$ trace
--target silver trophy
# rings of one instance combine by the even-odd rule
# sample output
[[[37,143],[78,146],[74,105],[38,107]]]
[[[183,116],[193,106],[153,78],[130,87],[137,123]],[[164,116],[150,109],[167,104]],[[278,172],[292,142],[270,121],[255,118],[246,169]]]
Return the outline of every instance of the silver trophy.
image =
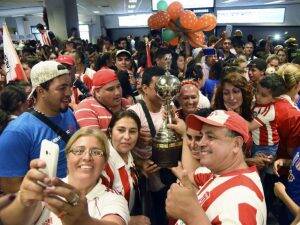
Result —
[[[166,115],[162,125],[153,140],[153,159],[156,164],[163,168],[173,167],[177,165],[181,157],[182,145],[182,137],[175,132],[171,129],[167,127],[167,124],[173,123],[174,117],[175,116],[171,105],[172,100],[177,96],[180,90],[181,86],[180,82],[178,78],[172,75],[167,71],[165,75],[161,76],[158,80],[155,88],[158,95],[163,101],[163,104]]]

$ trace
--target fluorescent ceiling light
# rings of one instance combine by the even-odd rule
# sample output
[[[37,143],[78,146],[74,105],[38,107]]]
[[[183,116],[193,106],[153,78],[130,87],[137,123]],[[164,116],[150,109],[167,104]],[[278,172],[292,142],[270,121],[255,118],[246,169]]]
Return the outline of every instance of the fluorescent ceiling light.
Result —
[[[228,0],[224,1],[221,3],[226,4],[234,2],[237,2],[239,0]]]
[[[127,2],[132,3],[137,3],[137,0],[130,0]]]
[[[93,11],[93,13],[97,13],[96,14],[100,13],[100,11]]]
[[[275,34],[274,36],[274,40],[280,40],[281,38],[280,34]]]
[[[142,14],[137,14],[122,16],[118,16],[119,22],[119,27],[145,27],[149,26],[147,24],[148,18],[153,14],[151,13],[146,13]],[[134,11],[132,10],[127,10],[130,11]]]
[[[128,9],[132,9],[136,8],[136,5],[134,4],[129,4],[128,7]]]
[[[274,1],[265,3],[265,5],[274,4],[285,2],[282,0],[276,0],[278,1]]]
[[[255,9],[247,9],[221,10],[217,10],[217,21],[218,23],[229,24],[252,24],[273,23],[282,23],[284,22],[285,12],[285,8],[257,8]]]

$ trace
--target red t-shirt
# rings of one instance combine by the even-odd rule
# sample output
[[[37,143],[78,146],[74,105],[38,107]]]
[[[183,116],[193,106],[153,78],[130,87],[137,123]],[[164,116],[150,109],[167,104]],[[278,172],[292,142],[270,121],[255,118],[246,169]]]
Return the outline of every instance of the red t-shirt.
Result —
[[[276,119],[278,127],[278,132],[280,139],[279,150],[278,148],[277,158],[281,158],[290,159],[292,153],[287,151],[288,148],[294,148],[300,146],[300,111],[288,101],[284,99],[277,99],[274,104],[275,108]]]

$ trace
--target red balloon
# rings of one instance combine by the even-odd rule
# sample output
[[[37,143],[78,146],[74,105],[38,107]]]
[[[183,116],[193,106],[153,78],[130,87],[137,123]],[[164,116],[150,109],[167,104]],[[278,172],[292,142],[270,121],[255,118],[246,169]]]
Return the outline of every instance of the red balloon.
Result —
[[[182,4],[179,2],[176,1],[172,3],[168,6],[167,11],[170,16],[170,18],[174,21],[179,18],[180,15],[183,11],[184,10]]]
[[[188,35],[189,43],[190,43],[192,47],[199,47],[203,45],[205,40],[205,36],[203,32],[201,31],[200,31],[193,33],[189,33]]]
[[[179,37],[177,37],[169,41],[169,44],[173,46],[177,46],[179,42]]]
[[[170,17],[167,12],[161,11],[160,11],[155,14],[151,15],[148,20],[148,26],[152,29],[160,29],[168,26],[168,25],[170,21]]]
[[[193,12],[189,10],[184,10],[186,11],[183,11],[180,15],[179,19],[180,23],[183,28],[192,30],[195,26],[197,22],[197,17],[194,12]]]

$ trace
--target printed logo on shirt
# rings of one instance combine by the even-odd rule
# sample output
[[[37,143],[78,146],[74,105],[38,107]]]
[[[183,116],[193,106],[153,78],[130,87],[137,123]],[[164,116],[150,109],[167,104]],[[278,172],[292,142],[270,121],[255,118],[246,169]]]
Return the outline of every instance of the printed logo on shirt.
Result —
[[[207,199],[209,199],[210,195],[210,192],[207,191],[198,201],[199,201],[200,205],[204,205],[203,204]]]
[[[52,142],[57,143],[62,139],[61,136],[57,136],[57,137],[51,140]],[[67,134],[71,134],[71,132],[69,129],[65,131]],[[74,133],[74,132],[73,131],[73,133]]]
[[[293,182],[295,179],[294,174],[293,176],[292,170],[289,170],[289,174],[287,180],[288,178],[288,182]]]
[[[49,225],[53,224],[52,217],[49,218],[43,222],[43,225]]]

